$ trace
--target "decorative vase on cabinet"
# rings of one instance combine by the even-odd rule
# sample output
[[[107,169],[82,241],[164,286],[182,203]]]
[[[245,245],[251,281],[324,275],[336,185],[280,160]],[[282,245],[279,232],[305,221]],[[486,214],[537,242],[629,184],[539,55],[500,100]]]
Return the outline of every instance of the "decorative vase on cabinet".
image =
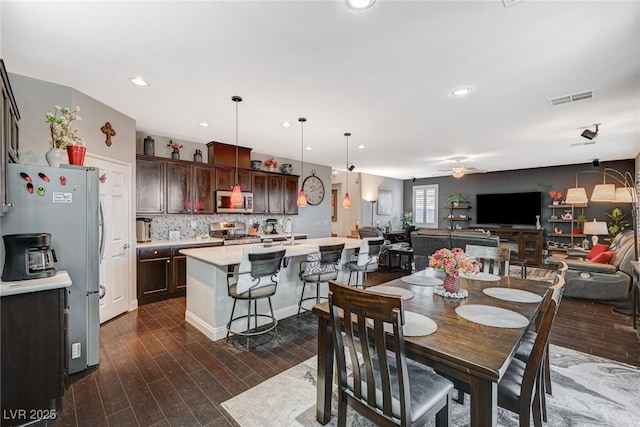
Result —
[[[177,160],[181,159],[180,158],[180,152],[179,150],[174,148],[172,152],[171,153],[171,158]]]
[[[52,167],[59,167],[62,163],[66,161],[66,154],[65,150],[58,148],[51,148],[45,155],[48,164]]]

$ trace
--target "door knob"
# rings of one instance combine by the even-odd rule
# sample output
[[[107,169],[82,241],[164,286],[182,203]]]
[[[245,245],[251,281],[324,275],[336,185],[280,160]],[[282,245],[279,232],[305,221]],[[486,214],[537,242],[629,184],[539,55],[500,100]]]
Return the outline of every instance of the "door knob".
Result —
[[[123,245],[124,250],[125,249],[126,249],[130,248],[130,244],[126,243]]]

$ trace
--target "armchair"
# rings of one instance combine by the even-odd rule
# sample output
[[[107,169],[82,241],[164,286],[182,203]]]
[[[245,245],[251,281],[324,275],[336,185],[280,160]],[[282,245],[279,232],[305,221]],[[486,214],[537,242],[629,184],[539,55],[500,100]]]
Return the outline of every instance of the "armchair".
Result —
[[[564,260],[567,264],[565,296],[598,300],[620,300],[628,298],[633,284],[633,273],[631,262],[634,258],[634,233],[630,230],[619,233],[613,240],[608,250],[613,255],[607,263],[599,263],[584,259],[574,259],[570,257]],[[576,256],[573,252],[569,255]]]

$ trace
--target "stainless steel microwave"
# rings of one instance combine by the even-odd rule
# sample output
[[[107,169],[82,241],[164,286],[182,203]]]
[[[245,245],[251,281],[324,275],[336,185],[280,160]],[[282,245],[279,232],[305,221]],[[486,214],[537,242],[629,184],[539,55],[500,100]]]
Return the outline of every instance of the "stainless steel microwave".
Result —
[[[249,192],[242,192],[243,202],[240,206],[235,206],[231,204],[231,198],[232,192],[228,191],[218,190],[216,193],[216,212],[221,213],[253,213],[253,193]]]

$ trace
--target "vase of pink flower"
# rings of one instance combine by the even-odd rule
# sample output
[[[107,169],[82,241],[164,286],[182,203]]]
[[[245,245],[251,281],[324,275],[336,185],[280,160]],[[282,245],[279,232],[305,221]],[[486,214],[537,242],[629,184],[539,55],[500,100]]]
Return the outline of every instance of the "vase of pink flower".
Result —
[[[434,269],[441,270],[445,273],[444,287],[447,292],[456,293],[460,291],[460,275],[470,277],[479,271],[481,266],[479,262],[473,257],[465,253],[463,249],[459,248],[448,249],[443,248],[434,252],[429,258],[429,266]]]

